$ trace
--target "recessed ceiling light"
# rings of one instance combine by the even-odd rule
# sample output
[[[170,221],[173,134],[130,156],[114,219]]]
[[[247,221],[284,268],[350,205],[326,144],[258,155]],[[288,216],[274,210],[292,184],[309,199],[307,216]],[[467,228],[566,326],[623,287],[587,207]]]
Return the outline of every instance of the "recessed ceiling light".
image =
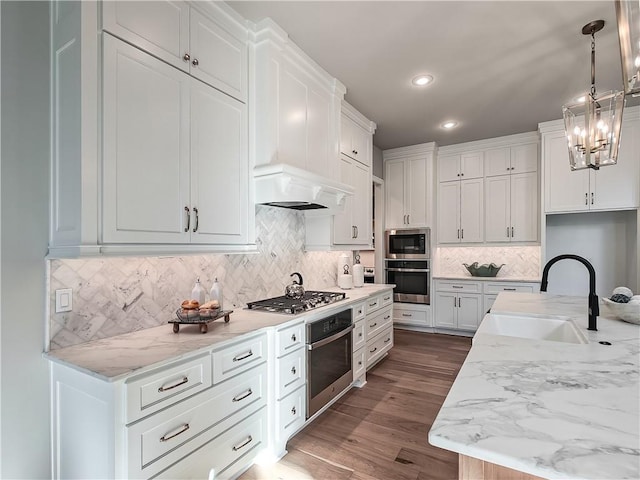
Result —
[[[433,77],[430,75],[421,75],[414,77],[412,80],[412,84],[418,86],[424,86],[429,84],[433,81]]]
[[[457,126],[458,124],[458,122],[454,121],[447,121],[441,124],[441,126],[442,128],[447,129],[451,129]]]

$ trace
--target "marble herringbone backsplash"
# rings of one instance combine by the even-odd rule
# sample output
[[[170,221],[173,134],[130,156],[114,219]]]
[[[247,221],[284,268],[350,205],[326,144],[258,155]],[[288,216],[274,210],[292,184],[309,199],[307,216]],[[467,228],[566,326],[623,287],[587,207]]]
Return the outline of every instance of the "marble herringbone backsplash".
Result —
[[[257,206],[256,213],[257,254],[205,255],[173,257],[128,257],[52,260],[50,266],[50,350],[152,327],[167,323],[183,299],[189,298],[197,276],[207,292],[216,276],[223,287],[225,309],[243,308],[247,302],[283,294],[285,286],[291,282],[290,274],[296,270],[303,275],[305,288],[320,289],[336,285],[336,266],[340,252],[304,252],[305,225],[303,213],[271,207]],[[55,314],[55,289],[73,288],[73,312]]]
[[[504,264],[497,277],[505,277],[534,280],[539,280],[540,274],[541,255],[539,246],[515,246],[493,247],[481,246],[483,247],[463,247],[437,248],[434,260],[434,276],[466,276],[470,275],[462,263],[471,264],[476,261],[480,264],[491,263]]]

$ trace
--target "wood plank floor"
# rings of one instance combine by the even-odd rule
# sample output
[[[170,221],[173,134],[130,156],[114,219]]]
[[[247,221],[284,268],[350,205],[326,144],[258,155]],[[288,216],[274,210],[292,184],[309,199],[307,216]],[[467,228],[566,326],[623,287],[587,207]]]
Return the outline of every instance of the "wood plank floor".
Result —
[[[254,466],[241,476],[241,480],[271,479],[276,480],[318,479],[337,480],[440,480],[453,480],[458,478],[458,463],[457,454],[433,447],[427,443],[427,433],[471,346],[471,338],[413,332],[396,329],[393,348],[387,358],[367,373],[367,384],[361,389],[354,388],[333,405],[312,423],[290,440],[287,446],[288,454],[276,464],[268,467]]]

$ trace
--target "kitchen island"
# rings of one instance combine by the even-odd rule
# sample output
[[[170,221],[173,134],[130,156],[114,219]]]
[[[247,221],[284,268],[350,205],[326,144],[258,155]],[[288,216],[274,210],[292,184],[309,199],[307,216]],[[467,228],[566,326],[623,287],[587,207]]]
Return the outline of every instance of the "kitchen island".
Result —
[[[429,443],[460,454],[460,478],[516,478],[513,470],[525,473],[518,478],[640,479],[640,326],[613,319],[605,305],[601,305],[601,315],[598,319],[598,331],[587,331],[587,299],[542,293],[501,293],[491,312],[571,318],[588,339],[587,345],[476,333],[472,347],[429,433]],[[495,470],[502,470],[503,477],[491,476]]]

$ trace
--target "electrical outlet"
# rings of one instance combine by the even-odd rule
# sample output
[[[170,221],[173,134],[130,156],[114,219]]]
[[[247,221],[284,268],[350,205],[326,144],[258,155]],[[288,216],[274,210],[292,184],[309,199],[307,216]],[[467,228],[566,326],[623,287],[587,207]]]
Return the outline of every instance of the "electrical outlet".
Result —
[[[60,313],[72,311],[72,299],[73,295],[72,293],[72,289],[59,289],[55,291],[56,299],[55,312]]]

